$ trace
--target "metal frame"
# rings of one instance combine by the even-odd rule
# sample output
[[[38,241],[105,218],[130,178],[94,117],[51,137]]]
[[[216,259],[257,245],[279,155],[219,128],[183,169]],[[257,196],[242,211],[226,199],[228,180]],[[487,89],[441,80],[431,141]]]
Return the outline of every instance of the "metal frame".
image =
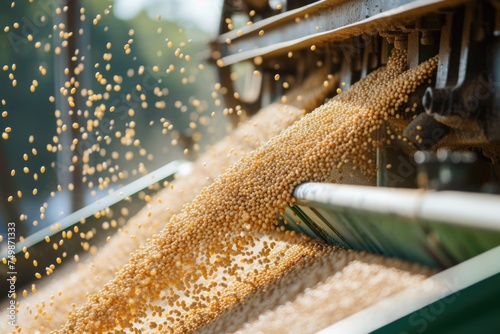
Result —
[[[271,17],[249,26],[241,29],[242,33],[234,30],[220,36],[216,41],[221,54],[219,65],[223,67],[260,56],[264,57],[277,56],[301,49],[306,49],[315,44],[338,42],[366,33],[372,33],[392,27],[397,28],[404,28],[404,21],[411,23],[414,18],[431,14],[452,6],[457,6],[471,0],[395,0],[374,1],[356,0],[351,1],[341,0],[333,1],[323,0],[307,6]],[[258,35],[261,31],[265,32],[262,36]],[[228,39],[231,43],[227,44]]]

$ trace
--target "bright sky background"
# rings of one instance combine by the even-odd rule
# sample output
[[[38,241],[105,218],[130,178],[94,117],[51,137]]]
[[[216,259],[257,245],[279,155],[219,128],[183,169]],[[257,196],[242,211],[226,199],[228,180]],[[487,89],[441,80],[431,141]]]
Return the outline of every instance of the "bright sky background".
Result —
[[[222,6],[222,0],[144,0],[140,1],[136,0],[115,0],[114,8],[114,12],[117,17],[121,19],[131,19],[145,9],[152,18],[156,18],[160,14],[165,20],[175,20],[182,26],[188,28],[191,26],[195,26],[213,34],[217,32]]]

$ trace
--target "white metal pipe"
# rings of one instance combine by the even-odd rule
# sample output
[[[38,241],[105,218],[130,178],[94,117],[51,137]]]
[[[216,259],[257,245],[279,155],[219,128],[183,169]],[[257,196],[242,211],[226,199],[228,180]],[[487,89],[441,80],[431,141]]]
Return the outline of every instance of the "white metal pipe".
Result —
[[[422,220],[496,230],[500,230],[500,196],[496,195],[453,191],[428,191],[413,189],[406,189],[343,185],[324,183],[307,183],[298,186],[294,192],[294,196],[298,201],[298,203],[317,202],[329,205],[333,208],[357,210],[367,212],[385,214],[391,214],[415,220]]]

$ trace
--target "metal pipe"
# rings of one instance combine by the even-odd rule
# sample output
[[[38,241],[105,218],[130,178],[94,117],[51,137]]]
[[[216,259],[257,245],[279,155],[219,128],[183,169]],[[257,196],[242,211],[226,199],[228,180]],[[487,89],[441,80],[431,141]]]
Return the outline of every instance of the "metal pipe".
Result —
[[[500,196],[496,195],[450,191],[439,192],[410,189],[382,188],[377,187],[342,185],[322,183],[305,183],[297,187],[294,192],[297,203],[306,205],[311,202],[320,202],[326,204],[333,209],[350,209],[362,211],[409,218],[413,220],[425,220],[443,223],[495,230],[500,232]]]

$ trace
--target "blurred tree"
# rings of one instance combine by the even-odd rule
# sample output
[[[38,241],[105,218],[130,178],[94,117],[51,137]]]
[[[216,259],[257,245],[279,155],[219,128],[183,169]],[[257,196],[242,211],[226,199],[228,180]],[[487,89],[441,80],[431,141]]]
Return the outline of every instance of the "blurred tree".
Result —
[[[33,231],[32,222],[40,216],[40,207],[49,200],[52,192],[58,193],[57,187],[69,171],[72,155],[65,142],[66,155],[54,151],[53,146],[67,134],[80,140],[75,153],[80,155],[77,166],[116,166],[129,177],[119,182],[129,182],[142,172],[157,168],[173,160],[185,157],[182,152],[184,147],[171,147],[172,140],[188,145],[208,143],[208,134],[220,138],[223,134],[224,122],[210,123],[211,91],[216,78],[213,69],[204,68],[204,58],[208,53],[207,39],[201,30],[193,32],[198,38],[192,42],[177,23],[151,19],[145,12],[128,21],[117,20],[109,9],[109,3],[96,0],[85,1],[83,11],[77,5],[74,9],[80,22],[73,25],[55,11],[62,1],[41,0],[34,2],[16,2],[13,8],[10,2],[0,2],[0,26],[9,28],[0,33],[0,65],[8,66],[0,72],[0,98],[6,102],[1,107],[9,116],[0,118],[0,130],[11,127],[8,140],[0,139],[4,152],[0,162],[1,204],[10,214],[5,219],[20,219],[12,216],[16,207],[29,218],[23,226]],[[82,184],[74,190],[88,195],[93,189],[98,194],[104,190],[98,187],[100,180],[112,177],[113,172],[106,168],[90,173],[88,168],[83,168]],[[64,48],[59,32],[72,26],[75,30],[68,48],[79,53],[69,64],[63,53],[57,51],[57,46]],[[72,77],[78,78],[75,109],[62,107],[67,100],[60,88]],[[61,207],[48,208],[46,217],[60,217]],[[139,141],[127,141],[117,136],[131,131]],[[89,102],[89,93],[102,96],[102,100]],[[174,126],[165,134],[164,125],[167,121]],[[37,228],[54,222],[46,218]],[[7,203],[6,198],[12,194],[15,198],[13,202]],[[15,191],[22,190],[23,198],[17,198]],[[88,160],[83,161],[82,156],[91,151]],[[99,82],[95,77],[100,75],[107,80]],[[99,14],[102,19],[96,24],[92,24]],[[23,153],[30,155],[28,162],[23,159]],[[78,122],[79,126],[71,131],[73,122]],[[46,166],[47,172],[39,172],[41,166]],[[14,88],[11,73],[18,83]],[[11,169],[17,170],[14,178],[10,174]],[[128,159],[127,152],[132,152],[133,159]],[[34,79],[38,85],[32,93]],[[130,46],[130,54],[125,51],[126,45]],[[98,126],[89,128],[89,121]],[[56,103],[48,100],[52,95]],[[29,154],[37,149],[37,155]],[[30,172],[22,172],[25,166]],[[71,112],[73,119],[67,117]],[[35,182],[34,173],[38,174]]]

